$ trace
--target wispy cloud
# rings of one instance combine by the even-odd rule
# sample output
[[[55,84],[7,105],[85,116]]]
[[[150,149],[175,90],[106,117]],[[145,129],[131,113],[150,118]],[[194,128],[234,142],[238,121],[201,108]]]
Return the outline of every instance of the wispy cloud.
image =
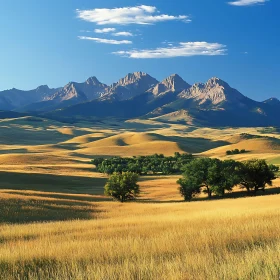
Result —
[[[183,57],[200,56],[210,56],[225,55],[227,50],[225,45],[217,43],[197,42],[182,42],[178,44],[180,45],[161,48],[151,49],[137,50],[123,51],[113,52],[115,54],[126,57],[140,59],[165,58]]]
[[[128,44],[132,44],[132,41],[124,40],[116,40],[100,38],[92,37],[82,36],[78,36],[79,39],[83,40],[87,40],[94,41],[98,43],[110,44],[115,45]]]
[[[227,2],[231,5],[238,6],[249,6],[261,4],[265,4],[263,3],[270,1],[268,0],[239,0],[237,1],[231,2]]]
[[[186,22],[190,22],[190,18],[186,15],[182,15],[176,16],[165,14],[160,14],[157,8],[153,6],[139,5],[141,6],[128,7],[108,9],[103,8],[99,9],[85,10],[81,10],[77,9],[76,11],[79,18],[86,21],[95,23],[99,25],[122,25],[137,24],[142,25],[149,24],[153,24],[157,22],[169,21],[173,21],[177,20]]]
[[[114,35],[112,36],[121,36],[128,37],[135,36],[130,32],[117,32],[112,34]]]
[[[95,29],[94,32],[97,33],[110,33],[116,31],[116,29],[114,28],[105,28],[101,29]]]

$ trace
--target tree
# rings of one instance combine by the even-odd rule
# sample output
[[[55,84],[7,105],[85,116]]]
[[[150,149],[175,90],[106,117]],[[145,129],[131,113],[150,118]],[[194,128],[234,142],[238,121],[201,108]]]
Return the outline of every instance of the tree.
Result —
[[[239,154],[240,153],[239,149],[234,149],[233,152],[233,154]]]
[[[190,201],[195,195],[200,193],[200,186],[198,182],[193,178],[189,178],[183,177],[176,182],[179,184],[180,184],[179,190],[185,201]]]
[[[181,185],[180,191],[183,196],[185,191],[189,196],[200,192],[201,188],[205,188],[204,193],[205,191],[210,199],[213,193],[220,196],[224,195],[225,191],[232,191],[234,186],[240,183],[240,179],[237,167],[241,164],[233,160],[220,161],[219,159],[201,158],[194,160],[183,167],[185,171],[182,179],[177,182]]]
[[[233,160],[228,160],[222,161],[218,160],[214,160],[208,171],[208,180],[210,187],[211,191],[220,196],[224,196],[225,191],[232,191],[233,187],[238,184],[240,183],[240,177],[237,168],[241,164]]]
[[[138,174],[132,172],[128,172],[118,173],[114,172],[109,178],[105,186],[105,192],[104,190],[105,195],[110,196],[111,196],[115,199],[121,202],[124,202],[128,200],[132,200],[136,198],[139,193],[140,193],[139,186],[137,183],[139,177]]]
[[[212,192],[210,184],[211,184],[211,180],[209,180],[209,169],[217,159],[204,158],[200,158],[192,161],[188,164],[184,166],[183,170],[185,171],[184,173],[184,177],[187,178],[192,178],[191,180],[193,181],[195,177],[195,183],[196,181],[199,186],[200,187],[205,187],[206,189],[207,190],[205,191],[210,199],[212,196]]]
[[[272,186],[272,180],[276,179],[276,173],[279,169],[279,168],[273,165],[268,165],[265,160],[259,159],[254,159],[246,161],[240,165],[238,171],[239,169],[240,178],[241,178],[240,182],[243,187],[246,188],[248,193],[254,192],[255,193],[259,190],[265,190],[265,186],[268,185]]]
[[[279,167],[275,165],[271,164],[270,163],[269,168],[273,173],[277,174],[279,171]]]
[[[92,160],[92,163],[98,168],[99,165],[102,164],[103,160],[104,162],[104,158],[96,158]]]

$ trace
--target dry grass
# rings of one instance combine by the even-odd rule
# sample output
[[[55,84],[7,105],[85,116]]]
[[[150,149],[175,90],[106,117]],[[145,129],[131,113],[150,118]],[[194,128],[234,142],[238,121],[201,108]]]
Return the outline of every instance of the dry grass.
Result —
[[[225,150],[237,147],[252,150],[247,154],[228,157],[242,160],[255,157],[268,159],[271,163],[280,164],[278,146],[274,144],[280,136],[275,134],[261,134],[259,128],[221,129],[199,128],[176,124],[164,124],[154,120],[132,120],[125,122],[84,123],[67,126],[47,120],[33,121],[29,118],[0,120],[0,279],[11,280],[53,279],[57,280],[72,279],[189,279],[278,279],[280,272],[280,195],[207,201],[203,195],[192,203],[183,203],[176,186],[177,176],[153,176],[141,178],[141,195],[137,203],[120,204],[112,201],[103,195],[103,188],[106,178],[103,174],[95,173],[89,161],[93,155],[131,155],[155,153],[171,154],[177,151],[188,151],[199,155],[203,152],[212,156],[225,158]],[[241,132],[270,138],[245,139],[240,136]],[[276,180],[273,188],[268,190],[267,194],[279,193],[280,180]],[[238,188],[230,197],[240,197]]]
[[[82,220],[21,225],[2,225],[0,229],[0,271],[2,279],[165,279],[277,279],[280,268],[279,260],[280,256],[280,212],[279,208],[280,196],[272,196],[208,202],[176,203],[134,203],[122,204],[110,202],[91,202],[88,197],[71,197],[67,199],[53,198],[50,203],[63,204],[71,203],[76,213],[84,212],[91,220]],[[29,201],[25,207],[31,210],[34,205]],[[32,201],[37,194],[33,194],[27,200]],[[81,203],[80,198],[86,199]]]

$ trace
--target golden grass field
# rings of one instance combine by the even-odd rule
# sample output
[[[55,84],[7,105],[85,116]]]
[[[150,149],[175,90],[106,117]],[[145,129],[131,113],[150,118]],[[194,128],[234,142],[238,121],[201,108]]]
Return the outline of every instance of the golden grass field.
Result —
[[[125,122],[111,121],[70,125],[43,119],[38,121],[28,118],[0,120],[0,279],[107,279],[280,279],[280,194],[280,179],[275,180],[274,184],[264,195],[256,197],[246,197],[244,192],[237,189],[224,200],[214,199],[209,201],[202,195],[190,203],[184,203],[178,192],[176,182],[179,176],[147,176],[140,179],[141,194],[137,202],[120,204],[103,195],[103,189],[107,176],[96,172],[89,162],[94,156],[128,156],[161,153],[171,155],[176,151],[193,153],[197,155],[242,160],[253,158],[265,158],[271,163],[280,165],[280,135],[276,133],[265,133],[259,128],[226,128],[222,129],[200,128],[177,124],[162,123],[157,120],[132,120]],[[230,156],[226,156],[225,151],[236,148],[247,149],[248,153]]]

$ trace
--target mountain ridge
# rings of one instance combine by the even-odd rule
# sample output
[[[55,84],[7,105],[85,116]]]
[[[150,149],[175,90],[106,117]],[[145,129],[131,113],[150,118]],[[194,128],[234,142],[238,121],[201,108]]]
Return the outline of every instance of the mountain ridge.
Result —
[[[51,89],[45,85],[39,86],[34,90],[26,92],[14,89],[4,92],[0,92],[0,110],[6,106],[6,110],[12,110],[20,112],[37,112],[46,116],[64,118],[93,118],[104,118],[109,117],[126,119],[135,117],[164,119],[166,121],[191,122],[200,125],[217,126],[221,125],[240,126],[248,125],[253,126],[261,126],[280,125],[279,115],[280,101],[276,98],[269,98],[262,102],[256,101],[247,97],[218,77],[213,77],[204,83],[196,83],[191,85],[185,81],[177,74],[173,74],[165,78],[161,82],[144,72],[134,72],[129,74],[110,86],[102,83],[94,76],[81,83],[71,82],[61,88]],[[21,93],[22,102],[11,102],[11,96],[17,96]],[[30,99],[30,103],[24,100],[25,95]]]

